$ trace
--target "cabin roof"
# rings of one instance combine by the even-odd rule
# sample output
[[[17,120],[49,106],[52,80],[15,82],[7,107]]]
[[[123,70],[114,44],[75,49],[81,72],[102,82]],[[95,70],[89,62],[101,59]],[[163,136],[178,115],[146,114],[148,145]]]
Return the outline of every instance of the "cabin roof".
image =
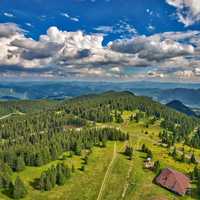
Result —
[[[156,177],[155,182],[160,185],[180,195],[185,195],[185,194],[190,186],[190,179],[185,175],[181,173],[169,168],[164,168],[166,169],[163,169],[159,175],[159,176]]]

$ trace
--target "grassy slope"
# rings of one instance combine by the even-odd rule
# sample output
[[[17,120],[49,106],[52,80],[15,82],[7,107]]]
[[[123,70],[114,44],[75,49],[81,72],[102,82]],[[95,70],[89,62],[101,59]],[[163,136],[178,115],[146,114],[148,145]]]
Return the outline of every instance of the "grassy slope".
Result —
[[[60,161],[55,161],[47,165],[40,167],[28,167],[23,172],[19,173],[20,177],[24,180],[29,192],[25,200],[31,200],[35,199],[40,200],[96,200],[104,176],[113,154],[113,143],[109,141],[107,148],[94,148],[92,153],[89,158],[89,162],[85,172],[78,171],[82,161],[80,157],[75,156],[72,158],[68,158],[66,162],[70,164],[73,163],[76,167],[76,171],[64,186],[55,188],[49,192],[41,192],[34,189],[30,184],[34,179],[39,177],[42,171],[50,167],[50,165]],[[124,143],[117,143],[117,148],[118,154],[108,178],[104,192],[103,190],[102,200],[124,200],[150,200],[155,197],[166,197],[170,200],[193,200],[199,198],[181,197],[177,196],[170,192],[152,183],[155,176],[155,174],[149,170],[143,169],[144,154],[138,151],[135,151],[133,160],[130,161],[121,153],[124,149]],[[124,123],[119,125],[115,123],[99,124],[99,126],[109,126],[120,127],[125,131],[130,133],[131,137],[131,143],[133,143],[134,149],[139,149],[144,142],[153,152],[154,158],[155,160],[159,159],[163,167],[172,167],[183,172],[188,172],[193,169],[194,166],[178,162],[169,156],[167,149],[161,147],[157,144],[158,140],[158,135],[161,130],[158,122],[152,126],[151,125],[148,129],[144,127],[145,119],[139,123],[127,122],[131,112],[124,112],[123,118],[126,119]],[[128,181],[128,186],[124,198],[122,198],[122,194],[127,183]],[[5,200],[9,198],[0,193],[0,199]],[[148,135],[144,134],[147,129]]]
[[[135,144],[135,149],[138,149],[144,142],[152,151],[154,156],[154,160],[160,160],[162,167],[171,167],[186,173],[193,169],[194,166],[190,164],[186,164],[176,161],[168,155],[168,151],[164,148],[159,146],[157,142],[159,141],[158,135],[161,130],[158,122],[148,128],[144,128],[144,124],[143,121],[138,124],[129,122],[131,123],[122,127],[132,135],[132,139]],[[194,199],[187,196],[185,197],[181,197],[177,196],[158,186],[153,183],[152,182],[155,176],[151,171],[142,168],[143,164],[144,157],[145,155],[138,151],[135,153],[132,174],[130,180],[132,184],[131,185],[127,193],[127,200],[131,199],[138,200],[143,199],[148,200],[156,196],[161,197],[167,197],[171,200],[178,199]],[[126,112],[125,117],[131,113]],[[148,131],[148,135],[144,134],[145,131]],[[196,199],[198,198],[193,198]]]
[[[170,200],[174,200],[179,199],[186,200],[199,199],[193,193],[194,199],[188,196],[180,197],[154,184],[153,181],[155,174],[149,170],[143,168],[143,163],[145,155],[138,150],[144,142],[152,151],[154,156],[154,160],[160,160],[162,167],[171,167],[178,170],[186,173],[190,171],[194,168],[194,165],[190,164],[183,163],[176,161],[168,155],[168,150],[158,145],[159,140],[158,135],[161,130],[158,122],[148,128],[144,128],[145,120],[141,121],[140,123],[130,122],[126,121],[121,125],[113,123],[106,124],[110,126],[120,127],[131,135],[131,141],[133,144],[135,150],[133,161],[128,161],[132,168],[130,176],[128,179],[129,185],[124,199],[129,200],[150,200],[156,197],[166,197]],[[128,168],[127,160],[119,157],[119,162],[116,162],[112,175],[110,179],[110,184],[108,184],[107,193],[103,198],[107,200],[116,199],[122,199],[121,197],[124,185],[124,180],[122,177],[126,176]],[[123,118],[128,119],[131,113],[129,112],[125,112]],[[145,134],[145,131],[148,131],[148,135]]]

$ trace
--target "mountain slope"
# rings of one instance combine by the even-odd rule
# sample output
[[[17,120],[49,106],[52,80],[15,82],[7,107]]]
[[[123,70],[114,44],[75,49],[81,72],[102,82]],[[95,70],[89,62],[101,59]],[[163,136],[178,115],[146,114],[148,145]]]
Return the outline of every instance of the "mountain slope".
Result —
[[[166,104],[166,106],[167,106],[174,109],[178,111],[186,114],[187,115],[192,116],[196,116],[196,113],[190,109],[190,108],[185,105],[180,101],[179,100],[175,100],[173,101],[172,101]]]

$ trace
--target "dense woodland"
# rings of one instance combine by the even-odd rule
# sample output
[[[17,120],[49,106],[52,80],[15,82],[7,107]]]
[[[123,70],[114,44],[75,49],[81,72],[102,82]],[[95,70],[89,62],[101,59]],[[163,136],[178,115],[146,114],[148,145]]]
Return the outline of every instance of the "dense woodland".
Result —
[[[40,112],[30,115],[16,116],[1,120],[0,123],[0,136],[1,140],[0,145],[0,166],[1,170],[0,177],[0,188],[9,189],[10,185],[12,185],[11,177],[12,171],[22,171],[27,166],[41,166],[53,160],[59,159],[59,156],[66,151],[71,151],[77,155],[81,155],[81,149],[90,149],[94,146],[98,146],[105,145],[107,140],[118,140],[123,141],[128,139],[128,135],[114,128],[91,128],[87,121],[78,117],[54,111],[47,111],[45,112]],[[75,128],[79,126],[79,130]]]
[[[76,98],[76,99],[66,101],[62,106],[66,113],[70,113],[89,120],[97,122],[108,122],[112,121],[117,117],[113,117],[112,112],[114,110],[122,111],[126,110],[130,111],[138,109],[143,112],[148,116],[152,116],[156,119],[162,120],[161,127],[167,130],[168,136],[162,135],[166,143],[173,143],[184,140],[188,142],[188,137],[189,135],[199,123],[199,119],[194,117],[190,117],[182,113],[178,112],[159,103],[154,101],[150,98],[137,96],[129,92],[111,92],[113,91],[98,95],[90,95]],[[142,117],[138,115],[137,118]],[[200,143],[198,143],[198,144],[200,148]]]
[[[15,113],[16,111],[24,113],[36,112],[41,111],[45,111],[50,109],[54,107],[60,103],[59,101],[49,100],[14,100],[16,101],[12,101],[0,102],[0,117],[4,115],[10,114],[11,113]]]

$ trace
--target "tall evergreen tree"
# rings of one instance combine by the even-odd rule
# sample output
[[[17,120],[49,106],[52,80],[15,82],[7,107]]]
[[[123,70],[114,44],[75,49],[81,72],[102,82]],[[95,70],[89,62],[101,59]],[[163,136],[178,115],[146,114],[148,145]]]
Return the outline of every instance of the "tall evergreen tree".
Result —
[[[19,199],[25,197],[27,193],[27,191],[25,187],[23,182],[22,181],[19,176],[18,176],[15,181],[14,185],[13,186],[13,191],[12,189],[11,193],[14,199]]]
[[[196,158],[194,154],[195,153],[193,153],[190,159],[191,163],[196,164],[197,163]]]
[[[19,156],[16,161],[15,171],[19,172],[20,171],[24,170],[25,166],[24,158],[21,156]]]
[[[160,161],[159,160],[155,162],[154,165],[154,172],[157,174],[159,174],[160,170],[161,165],[160,167]]]

